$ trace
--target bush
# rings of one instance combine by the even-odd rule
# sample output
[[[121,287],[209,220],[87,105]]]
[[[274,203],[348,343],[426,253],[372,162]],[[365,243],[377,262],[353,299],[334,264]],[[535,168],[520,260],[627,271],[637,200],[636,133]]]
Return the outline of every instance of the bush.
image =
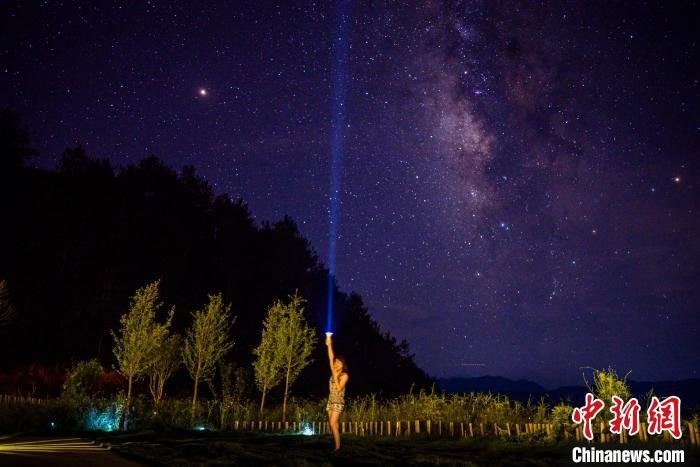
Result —
[[[101,364],[95,359],[78,363],[69,373],[63,386],[62,397],[64,398],[76,400],[84,399],[92,396],[95,391],[96,384],[103,372]]]
[[[588,388],[597,398],[602,400],[605,404],[606,409],[613,405],[612,396],[618,396],[624,401],[630,400],[631,392],[627,383],[627,375],[621,380],[616,373],[611,367],[606,370],[599,370],[593,369],[593,384],[589,385],[588,381],[584,379]],[[608,410],[604,410],[598,415],[606,422],[612,418],[612,413]]]

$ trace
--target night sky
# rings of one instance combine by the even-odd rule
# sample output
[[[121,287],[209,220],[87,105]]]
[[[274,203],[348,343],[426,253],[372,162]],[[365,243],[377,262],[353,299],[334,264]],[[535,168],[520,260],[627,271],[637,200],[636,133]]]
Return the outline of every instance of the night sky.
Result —
[[[699,217],[700,79],[698,40],[700,5],[689,2],[459,2],[330,2],[265,4],[261,2],[84,2],[29,1],[0,8],[0,104],[15,109],[34,132],[35,166],[52,168],[67,145],[82,144],[90,154],[123,167],[153,153],[177,170],[190,163],[219,192],[246,199],[257,221],[276,220],[289,213],[327,265],[329,252],[329,213],[338,212],[335,276],[342,291],[358,291],[383,329],[409,341],[418,364],[435,377],[493,375],[531,379],[546,386],[582,383],[579,366],[612,367],[638,381],[698,377],[700,226]],[[332,208],[331,176],[334,157],[337,171],[337,210]]]

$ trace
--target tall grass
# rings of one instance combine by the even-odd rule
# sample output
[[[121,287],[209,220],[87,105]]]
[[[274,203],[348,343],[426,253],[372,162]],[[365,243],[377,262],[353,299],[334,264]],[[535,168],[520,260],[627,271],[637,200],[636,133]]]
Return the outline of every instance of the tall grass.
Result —
[[[570,406],[557,406],[554,410],[543,400],[523,404],[502,395],[488,393],[448,394],[437,393],[433,390],[410,393],[393,399],[380,399],[374,394],[348,399],[341,419],[352,422],[424,420],[492,425],[497,424],[534,422],[539,423],[557,421],[561,423],[570,416]],[[282,406],[269,406],[261,416],[257,401],[237,399],[199,401],[194,421],[190,417],[188,399],[165,399],[155,408],[150,399],[142,395],[134,399],[130,416],[132,429],[190,429],[196,426],[219,430],[233,429],[236,421],[280,421],[282,417]],[[87,414],[107,410],[110,406],[118,403],[120,399],[79,399],[59,398],[47,400],[41,404],[22,403],[0,404],[0,431],[45,429],[51,421],[59,421],[62,429],[87,429]],[[289,402],[288,417],[289,422],[321,422],[327,419],[325,399],[315,400],[291,398]]]

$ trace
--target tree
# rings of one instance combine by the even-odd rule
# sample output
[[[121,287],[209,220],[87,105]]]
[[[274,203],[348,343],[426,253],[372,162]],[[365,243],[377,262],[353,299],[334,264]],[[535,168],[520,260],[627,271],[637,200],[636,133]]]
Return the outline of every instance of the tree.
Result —
[[[162,399],[165,385],[167,381],[182,362],[182,337],[176,334],[164,336],[163,340],[156,349],[153,355],[151,363],[147,371],[149,378],[149,389],[154,401],[154,404],[157,408]]]
[[[262,339],[258,347],[253,351],[256,358],[254,365],[256,384],[262,393],[260,410],[262,414],[267,393],[281,382],[283,377],[285,381],[285,386],[283,406],[283,421],[286,421],[286,411],[289,389],[300,373],[310,362],[310,357],[316,341],[314,330],[305,322],[303,304],[304,300],[295,293],[286,304],[278,299],[268,310],[263,325]]]
[[[3,278],[0,282],[0,330],[5,327],[10,325],[16,317],[16,313],[10,301],[10,295],[8,290],[6,281]]]
[[[289,389],[290,385],[294,382],[300,373],[310,362],[310,357],[317,340],[313,329],[307,323],[304,317],[303,299],[295,293],[290,299],[289,303],[283,306],[284,311],[279,336],[280,341],[277,347],[284,365],[285,379],[285,388],[283,406],[283,421],[286,421],[286,412]]]
[[[264,409],[265,399],[268,392],[280,383],[283,375],[284,361],[281,346],[282,340],[280,336],[283,332],[284,319],[285,313],[285,305],[279,300],[269,307],[263,323],[262,337],[259,346],[254,349],[253,353],[256,358],[253,364],[256,384],[262,394],[260,408],[260,414],[262,415]]]
[[[152,356],[163,341],[168,332],[174,312],[172,308],[166,321],[163,325],[156,322],[156,314],[163,304],[159,302],[158,289],[160,281],[157,280],[137,290],[131,301],[129,309],[120,319],[121,327],[118,335],[112,332],[115,342],[113,351],[118,363],[118,371],[128,379],[128,388],[124,411],[124,429],[128,428],[128,415],[131,402],[133,381],[141,378],[152,363]]]
[[[229,339],[230,319],[229,314],[231,305],[224,306],[221,293],[215,295],[209,294],[209,302],[205,310],[198,311],[192,314],[193,322],[186,335],[183,351],[183,360],[185,365],[194,381],[194,387],[191,411],[191,419],[194,420],[199,382],[208,380],[213,377],[217,362],[232,348],[233,344]]]
[[[104,371],[101,365],[97,359],[79,362],[68,374],[62,388],[62,397],[75,400],[78,399],[84,399],[90,397],[93,388]]]

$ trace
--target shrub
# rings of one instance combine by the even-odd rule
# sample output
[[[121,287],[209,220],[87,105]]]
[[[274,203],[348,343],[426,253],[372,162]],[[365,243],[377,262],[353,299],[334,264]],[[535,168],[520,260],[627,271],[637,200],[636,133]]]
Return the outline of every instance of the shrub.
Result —
[[[87,398],[93,395],[95,391],[95,386],[103,372],[101,364],[95,359],[78,363],[69,373],[63,386],[62,397],[64,398],[77,400]]]

